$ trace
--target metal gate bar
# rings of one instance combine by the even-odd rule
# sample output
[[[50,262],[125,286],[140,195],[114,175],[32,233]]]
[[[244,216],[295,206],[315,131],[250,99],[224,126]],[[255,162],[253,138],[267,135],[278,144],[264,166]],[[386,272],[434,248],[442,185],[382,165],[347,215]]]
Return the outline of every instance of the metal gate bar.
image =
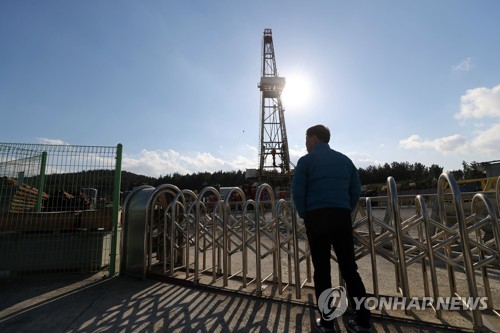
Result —
[[[174,190],[170,186],[171,201],[162,205],[155,204],[158,200],[152,200],[148,209],[149,221],[148,253],[144,255],[148,271],[153,271],[158,267],[162,267],[161,274],[181,279],[191,280],[196,284],[205,283],[226,288],[230,282],[261,297],[266,286],[275,285],[280,295],[287,290],[293,290],[296,298],[300,300],[302,287],[311,280],[310,254],[302,220],[298,219],[291,202],[282,199],[275,202],[273,189],[266,183],[257,188],[256,199],[248,199],[239,188],[233,188],[223,199],[215,188],[205,188],[198,194],[188,190]],[[498,266],[500,241],[498,215],[491,200],[491,193],[476,193],[466,196],[471,209],[464,209],[465,196],[460,193],[456,182],[450,174],[443,172],[438,181],[437,200],[417,194],[412,201],[405,197],[405,204],[414,205],[415,215],[403,217],[395,180],[390,176],[387,181],[388,197],[362,198],[353,216],[353,226],[356,243],[356,259],[368,257],[371,263],[374,296],[379,296],[377,258],[383,258],[389,261],[394,268],[397,292],[408,299],[412,296],[408,271],[413,264],[418,263],[422,272],[423,290],[417,293],[417,297],[441,297],[436,273],[438,265],[446,265],[450,289],[449,296],[458,296],[456,277],[457,272],[464,272],[467,282],[467,294],[471,297],[478,297],[478,287],[475,274],[480,273],[485,294],[488,298],[487,309],[494,310],[493,297],[490,284],[489,270]],[[481,329],[483,325],[480,309],[471,309],[475,328]],[[497,206],[500,200],[500,180],[498,180],[495,194]],[[212,282],[203,282],[202,275],[212,274]],[[164,219],[153,218],[160,209]],[[441,310],[436,307],[436,318],[442,318]],[[379,205],[377,217],[373,206],[375,201]],[[432,204],[433,213],[429,214],[427,207]],[[383,218],[379,217],[381,212],[385,213]]]

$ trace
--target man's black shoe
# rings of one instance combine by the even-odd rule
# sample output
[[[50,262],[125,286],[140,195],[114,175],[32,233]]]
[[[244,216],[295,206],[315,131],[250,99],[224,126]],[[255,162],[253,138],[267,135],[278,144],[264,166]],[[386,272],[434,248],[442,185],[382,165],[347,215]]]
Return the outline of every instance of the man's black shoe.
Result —
[[[365,327],[358,325],[356,321],[353,319],[349,319],[345,325],[347,330],[352,333],[371,333],[373,332],[371,328],[372,327]]]
[[[333,327],[330,328],[328,327],[323,326],[321,322],[321,319],[317,319],[316,322],[316,324],[314,332],[323,333],[332,333],[336,332],[335,328]]]

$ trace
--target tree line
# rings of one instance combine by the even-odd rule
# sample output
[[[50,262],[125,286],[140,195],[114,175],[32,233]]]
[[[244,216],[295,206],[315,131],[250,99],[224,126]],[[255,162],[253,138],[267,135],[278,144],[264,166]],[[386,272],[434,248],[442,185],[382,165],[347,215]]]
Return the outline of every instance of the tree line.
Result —
[[[375,166],[370,166],[365,169],[361,168],[358,169],[361,183],[367,186],[368,190],[374,190],[382,184],[386,182],[388,177],[391,176],[396,180],[401,189],[422,189],[435,188],[438,178],[443,172],[444,168],[434,163],[429,167],[417,162],[412,164],[408,162],[393,162]],[[469,163],[463,160],[461,169],[449,171],[456,180],[484,178],[486,174],[484,167],[485,163],[474,162]]]
[[[136,174],[124,171],[122,173],[121,187],[123,191],[131,191],[134,187],[142,185],[148,185],[156,187],[163,184],[171,184],[183,189],[189,189],[199,191],[205,187],[209,186],[218,187],[241,186],[245,183],[245,172],[241,171],[219,171],[211,173],[207,172],[201,172],[182,175],[178,173],[170,174],[156,178]]]
[[[362,184],[371,187],[375,187],[385,183],[391,175],[402,188],[414,188],[418,189],[435,187],[437,180],[442,173],[444,168],[436,164],[430,166],[426,166],[421,163],[397,162],[393,162],[380,165],[357,169]],[[200,190],[207,186],[221,187],[232,186],[241,186],[249,182],[245,177],[245,171],[219,171],[211,173],[207,172],[201,172],[182,175],[178,173],[169,174],[158,178],[134,174],[126,171],[122,171],[122,182],[121,187],[123,191],[131,190],[135,187],[141,185],[148,185],[156,187],[162,184],[172,184],[182,189]],[[487,176],[484,171],[484,163],[479,163],[474,161],[470,163],[462,161],[462,169],[450,171],[453,176],[456,180],[482,178]]]

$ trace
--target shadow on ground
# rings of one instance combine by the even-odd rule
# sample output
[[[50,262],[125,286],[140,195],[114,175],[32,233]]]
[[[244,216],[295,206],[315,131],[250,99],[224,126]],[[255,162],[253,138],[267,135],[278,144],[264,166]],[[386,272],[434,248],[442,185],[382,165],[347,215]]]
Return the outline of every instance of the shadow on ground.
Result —
[[[10,281],[0,281],[0,332],[206,332],[310,332],[316,316],[314,309],[310,306],[256,298],[235,293],[223,292],[166,283],[148,279],[140,280],[124,277],[105,279],[100,276],[88,277],[82,280],[81,276],[77,277],[29,279],[18,279]],[[437,327],[422,325],[416,322],[397,321],[380,317],[374,319],[374,326],[377,332],[435,332]],[[439,327],[439,332],[455,332],[458,330]],[[345,331],[343,324],[339,321],[336,325],[337,331]]]

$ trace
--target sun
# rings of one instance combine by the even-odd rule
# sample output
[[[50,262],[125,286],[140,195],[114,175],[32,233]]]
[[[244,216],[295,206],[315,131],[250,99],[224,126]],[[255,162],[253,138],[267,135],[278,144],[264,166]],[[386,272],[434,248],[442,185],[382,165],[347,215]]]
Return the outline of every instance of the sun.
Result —
[[[286,109],[295,109],[303,107],[310,101],[311,97],[311,84],[309,79],[306,75],[297,73],[296,74],[286,75],[286,84],[281,95],[283,103]]]

